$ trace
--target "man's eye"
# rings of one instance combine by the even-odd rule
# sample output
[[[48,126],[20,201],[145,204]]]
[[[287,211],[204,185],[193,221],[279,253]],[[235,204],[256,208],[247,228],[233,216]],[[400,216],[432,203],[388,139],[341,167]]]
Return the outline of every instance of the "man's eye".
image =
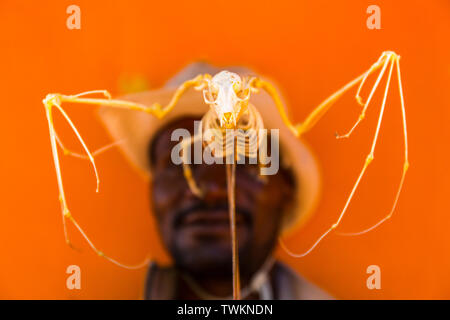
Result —
[[[238,163],[237,167],[237,171],[241,171],[243,173],[247,176],[252,178],[253,179],[259,178],[260,173],[259,166],[257,165],[239,165]]]
[[[165,167],[159,167],[158,170],[155,170],[155,179],[159,179],[164,180],[168,182],[173,183],[173,179],[183,178],[182,177],[182,170],[181,166],[174,165],[173,163],[168,163],[163,166]]]

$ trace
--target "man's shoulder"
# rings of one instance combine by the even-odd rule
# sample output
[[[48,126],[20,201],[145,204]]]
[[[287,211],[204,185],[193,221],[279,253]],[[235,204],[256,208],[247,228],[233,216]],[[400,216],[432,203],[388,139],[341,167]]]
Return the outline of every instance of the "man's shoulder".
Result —
[[[169,266],[160,266],[155,262],[151,262],[148,270],[146,280],[144,294],[144,300],[170,300],[175,297],[177,280],[177,275],[176,271],[173,267]]]
[[[329,300],[334,298],[326,292],[317,286],[313,284],[300,275],[284,263],[277,261],[274,265],[271,272],[272,280],[272,284],[274,287],[276,299],[285,300],[291,299],[296,300]]]

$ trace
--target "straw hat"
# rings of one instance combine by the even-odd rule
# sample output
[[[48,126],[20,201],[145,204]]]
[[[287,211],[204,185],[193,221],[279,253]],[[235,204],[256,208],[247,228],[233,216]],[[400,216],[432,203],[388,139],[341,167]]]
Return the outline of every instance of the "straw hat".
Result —
[[[265,128],[270,129],[279,129],[280,141],[280,151],[283,155],[283,165],[288,165],[295,175],[297,187],[294,204],[285,215],[283,223],[283,234],[290,233],[296,230],[307,221],[315,209],[320,191],[320,174],[316,160],[311,150],[306,144],[291,133],[284,124],[271,98],[267,93],[261,91],[250,96],[250,103],[255,106],[262,116]],[[210,107],[204,102],[202,93],[190,88],[182,97],[173,110],[161,120],[147,113],[131,110],[112,108],[104,106],[99,109],[99,117],[109,133],[115,141],[122,140],[119,147],[129,161],[145,179],[151,179],[152,174],[148,156],[148,147],[154,134],[162,127],[173,120],[185,116],[195,116],[200,117],[208,111]],[[164,87],[160,89],[125,95],[119,99],[137,102],[146,105],[150,105],[156,102],[165,105],[169,102],[177,86],[186,80],[192,78],[201,73],[209,73],[213,75],[220,70],[203,63],[195,63],[187,67],[169,81]],[[227,70],[243,75],[251,74],[248,69],[238,68],[227,68]]]

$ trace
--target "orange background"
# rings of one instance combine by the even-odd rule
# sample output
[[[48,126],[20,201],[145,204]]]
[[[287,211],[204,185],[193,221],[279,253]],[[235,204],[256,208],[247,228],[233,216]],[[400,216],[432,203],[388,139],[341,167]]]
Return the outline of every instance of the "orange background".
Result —
[[[243,64],[276,81],[282,89],[295,121],[300,121],[323,99],[371,65],[385,49],[400,53],[410,142],[410,168],[397,209],[392,219],[369,234],[357,237],[328,236],[307,258],[295,259],[278,250],[278,255],[309,279],[341,299],[450,298],[450,247],[448,191],[448,125],[450,58],[450,5],[448,1],[262,1],[78,1],[1,1],[0,6],[0,59],[2,102],[0,133],[2,140],[0,222],[0,298],[82,299],[87,298],[140,298],[145,272],[124,270],[94,255],[73,227],[68,227],[71,238],[80,251],[71,250],[64,242],[56,180],[42,99],[50,92],[72,94],[94,89],[107,89],[119,95],[119,79],[137,77],[147,79],[149,86],[156,88],[189,62],[201,59],[220,65]],[[101,180],[100,193],[95,195],[95,181],[89,162],[63,157],[62,164],[65,184],[71,211],[100,249],[123,262],[138,263],[149,251],[158,261],[169,262],[157,239],[149,207],[148,188],[116,149],[97,158]],[[352,125],[360,110],[351,93],[347,94],[305,138],[316,152],[323,172],[323,194],[316,215],[297,235],[285,240],[293,251],[303,252],[335,221],[369,151],[381,98],[380,89],[363,123],[349,140],[334,140],[334,131],[343,132]],[[373,224],[387,213],[392,203],[402,168],[403,147],[398,89],[394,80],[390,94],[375,159],[340,227],[340,231],[358,231]],[[89,106],[65,105],[92,150],[108,143],[108,137]],[[66,267],[72,264],[81,266],[82,290],[66,289]],[[71,3],[81,7],[81,30],[68,30],[66,9]],[[368,30],[366,7],[376,3],[381,9],[381,30]],[[381,268],[381,290],[368,290],[366,268],[373,263]],[[81,150],[60,116],[56,117],[58,131],[68,146]]]

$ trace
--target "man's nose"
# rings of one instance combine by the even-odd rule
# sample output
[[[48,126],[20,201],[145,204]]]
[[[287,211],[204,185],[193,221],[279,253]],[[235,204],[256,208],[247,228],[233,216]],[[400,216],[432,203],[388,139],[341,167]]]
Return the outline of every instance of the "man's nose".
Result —
[[[216,164],[210,165],[203,164],[199,170],[198,175],[195,177],[203,193],[203,197],[204,201],[209,202],[217,202],[218,200],[222,200],[227,199],[227,193],[226,176],[224,168],[226,166]]]

